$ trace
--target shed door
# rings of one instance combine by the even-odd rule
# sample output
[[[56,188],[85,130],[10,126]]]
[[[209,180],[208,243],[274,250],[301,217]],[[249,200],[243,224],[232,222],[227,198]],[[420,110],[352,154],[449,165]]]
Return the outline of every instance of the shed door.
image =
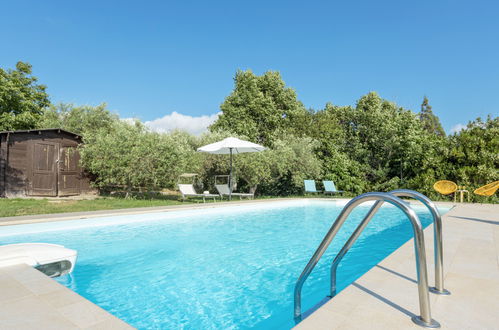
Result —
[[[78,150],[74,147],[66,146],[62,146],[60,149],[59,165],[58,188],[59,196],[76,195],[80,193],[80,185],[79,175],[80,177],[79,158],[80,158]]]
[[[35,142],[33,152],[33,174],[31,190],[31,195],[52,196],[57,196],[57,166],[56,168],[58,153],[58,144],[49,142]]]

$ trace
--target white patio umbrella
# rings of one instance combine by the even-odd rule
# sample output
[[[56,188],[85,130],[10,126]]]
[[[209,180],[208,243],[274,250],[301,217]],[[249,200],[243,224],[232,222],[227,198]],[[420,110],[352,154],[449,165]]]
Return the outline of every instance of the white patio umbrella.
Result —
[[[233,154],[247,153],[250,152],[259,152],[265,150],[266,148],[260,145],[247,141],[232,137],[229,137],[225,139],[218,142],[203,146],[197,149],[198,152],[202,152],[214,154],[230,154],[230,162],[229,187],[229,199],[231,199],[232,187],[232,160]]]

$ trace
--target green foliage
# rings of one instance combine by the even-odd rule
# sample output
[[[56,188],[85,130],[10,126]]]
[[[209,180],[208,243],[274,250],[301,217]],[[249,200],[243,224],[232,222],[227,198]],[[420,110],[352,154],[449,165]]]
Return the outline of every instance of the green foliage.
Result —
[[[445,137],[440,137],[430,133],[426,138],[424,146],[424,151],[418,160],[414,168],[413,175],[407,178],[407,183],[405,187],[418,191],[433,199],[440,199],[444,197],[438,193],[433,189],[433,185],[436,181],[449,178],[448,173],[449,173],[450,165],[447,161],[446,156],[448,149],[447,147],[448,143]]]
[[[321,141],[319,152],[325,163],[325,168],[330,178],[338,182],[341,189],[357,193],[373,190],[384,191],[403,186],[407,180],[417,174],[418,168],[426,156],[428,140],[427,135],[415,114],[379,97],[376,93],[372,92],[362,97],[357,103],[356,107],[339,107],[328,104],[325,109],[317,113],[318,120],[321,131],[315,133],[317,139]]]
[[[333,179],[339,189],[355,194],[371,191],[386,191],[397,188],[410,188],[421,192],[432,198],[443,198],[431,188],[436,180],[449,179],[470,190],[499,179],[499,117],[489,117],[485,122],[478,118],[457,134],[446,136],[438,119],[425,96],[419,114],[400,107],[372,92],[361,97],[355,106],[337,106],[329,103],[320,111],[306,110],[293,89],[287,87],[278,72],[269,71],[258,77],[250,71],[237,71],[234,89],[221,106],[222,114],[210,128],[210,132],[199,137],[180,131],[163,134],[152,132],[139,122],[131,123],[123,122],[103,104],[95,107],[66,104],[51,105],[44,85],[38,84],[28,63],[18,62],[15,70],[0,70],[0,130],[40,128],[62,128],[83,136],[85,144],[81,148],[82,164],[95,178],[95,185],[99,187],[120,186],[129,191],[140,187],[153,190],[175,186],[180,174],[186,172],[199,173],[205,189],[213,190],[213,175],[229,173],[229,156],[196,153],[198,147],[233,136],[265,145],[269,149],[259,153],[240,154],[234,157],[235,176],[241,192],[258,187],[257,193],[267,195],[290,195],[303,193],[303,179]],[[485,201],[482,197],[472,196],[475,201]],[[498,201],[496,196],[487,201]]]
[[[429,105],[429,101],[425,95],[422,105],[421,103],[421,110],[419,116],[424,128],[428,133],[433,134],[440,136],[446,136],[445,132],[442,127],[439,118],[433,114],[431,105]]]
[[[133,188],[142,187],[150,189],[173,187],[179,176],[187,166],[191,151],[190,147],[181,141],[175,139],[174,135],[154,133],[149,131],[139,122],[133,124],[117,121],[108,129],[103,129],[87,134],[85,144],[81,149],[82,163],[87,170],[96,176],[95,184],[99,187],[118,186],[125,188],[128,192]]]
[[[290,135],[281,135],[281,139],[275,140],[273,146],[262,152],[234,155],[234,176],[238,184],[238,191],[247,191],[252,188],[257,190],[258,194],[283,195],[289,195],[303,192],[303,180],[309,178],[320,178],[322,170],[321,163],[314,153],[317,142],[307,137],[297,137]],[[202,161],[199,165],[197,173],[201,174],[207,188],[213,189],[214,175],[225,175],[229,173],[229,155],[198,154],[196,157],[202,156]],[[215,142],[229,136],[236,136],[242,139],[248,138],[229,133],[214,132],[203,135],[199,140],[198,146]]]
[[[263,194],[276,195],[290,195],[303,193],[303,180],[308,179],[320,179],[322,175],[322,165],[320,161],[316,156],[314,150],[318,147],[318,142],[309,137],[297,137],[290,135],[281,135],[281,139],[275,140],[273,148],[266,152],[267,161],[269,166],[270,174],[270,180],[263,182],[261,191]]]
[[[268,71],[260,77],[249,71],[238,71],[234,79],[235,83],[234,89],[221,106],[222,113],[216,122],[210,127],[210,131],[228,131],[245,136],[252,141],[269,147],[277,137],[276,131],[300,134],[301,130],[293,124],[303,123],[309,115],[302,103],[297,100],[296,91],[286,86],[279,73],[274,71]]]
[[[56,106],[51,106],[45,110],[42,118],[38,124],[38,128],[61,128],[85,137],[87,133],[91,133],[101,129],[110,129],[114,122],[118,121],[119,117],[106,109],[106,103],[95,107],[89,106],[75,106],[71,104],[65,104],[61,103]]]
[[[474,121],[468,123],[467,128],[450,137],[448,149],[447,160],[450,165],[449,170],[448,177],[452,180],[456,181],[459,185],[465,185],[468,190],[473,190],[485,184],[498,180],[499,176],[499,117],[488,117],[485,122],[478,118]]]
[[[0,67],[0,130],[15,130],[35,128],[37,122],[40,118],[44,109],[50,105],[48,94],[46,92],[46,86],[37,83],[38,79],[32,75],[32,68],[29,63],[17,62],[15,70],[9,69],[5,70]]]
[[[312,149],[321,164],[324,178],[334,180],[340,189],[356,194],[368,191],[386,191],[398,188],[408,188],[417,190],[435,198],[442,198],[432,188],[435,181],[446,178],[455,180],[459,185],[482,185],[497,179],[499,149],[497,139],[497,117],[484,123],[479,120],[469,124],[468,129],[448,138],[425,96],[419,115],[402,108],[372,92],[360,98],[355,107],[340,107],[328,103],[324,109],[316,112],[311,110],[307,111],[297,99],[295,92],[286,87],[280,76],[273,71],[258,77],[249,71],[244,72],[238,71],[235,78],[235,88],[221,106],[222,114],[217,122],[212,125],[212,131],[221,130],[238,133],[254,141],[273,147],[283,147],[282,143],[292,136],[313,139],[314,143]],[[262,154],[252,160],[261,159],[256,167],[261,174],[258,178],[262,183],[260,190],[272,194],[286,194],[296,192],[297,183],[302,177],[313,178],[312,173],[283,175],[282,166],[291,168],[293,173],[297,169],[287,162],[274,163]],[[275,191],[269,187],[279,187]],[[249,166],[246,171],[251,174]]]

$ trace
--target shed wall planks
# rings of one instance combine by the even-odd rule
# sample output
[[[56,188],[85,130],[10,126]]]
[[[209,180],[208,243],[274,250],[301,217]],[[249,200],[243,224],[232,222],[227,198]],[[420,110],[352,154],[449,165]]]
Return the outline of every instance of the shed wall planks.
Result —
[[[76,195],[91,191],[89,178],[84,172],[79,163],[80,157],[77,147],[81,143],[81,139],[78,135],[59,129],[51,130],[37,130],[6,132],[0,132],[0,196],[5,197],[43,196],[50,197]]]

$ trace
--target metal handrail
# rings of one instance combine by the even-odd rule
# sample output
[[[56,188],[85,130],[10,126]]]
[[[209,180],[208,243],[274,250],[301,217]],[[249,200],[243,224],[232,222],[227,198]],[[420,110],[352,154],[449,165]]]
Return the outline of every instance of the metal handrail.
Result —
[[[388,193],[398,197],[411,197],[420,201],[429,209],[433,217],[434,223],[434,246],[435,268],[435,287],[430,288],[430,291],[437,294],[449,295],[451,293],[444,288],[443,281],[443,255],[442,232],[442,223],[440,214],[435,204],[428,198],[424,195],[412,190],[401,189],[391,191]],[[383,202],[377,201],[373,206],[340,251],[338,253],[331,265],[331,279],[330,292],[332,298],[336,295],[336,273],[338,265],[362,232]]]
[[[373,192],[360,195],[352,199],[343,209],[306,266],[302,272],[296,283],[294,293],[294,318],[297,323],[302,320],[301,305],[301,292],[304,283],[322,256],[353,209],[359,205],[367,201],[376,201],[372,208],[356,229],[347,242],[342,250],[338,254],[335,259],[341,259],[355,241],[370,220],[385,201],[394,205],[404,212],[408,216],[414,232],[415,252],[420,312],[421,316],[414,316],[412,319],[416,324],[427,327],[439,327],[439,323],[432,319],[429,300],[427,268],[423,228],[418,217],[412,208],[399,198],[388,193]],[[336,289],[332,287],[331,291],[333,297]]]
[[[414,190],[402,189],[399,189],[388,192],[398,197],[410,197],[419,201],[429,209],[432,215],[434,224],[434,247],[435,287],[430,287],[430,291],[436,294],[446,295],[450,295],[450,292],[444,288],[443,267],[443,248],[442,219],[437,207],[428,197]]]

